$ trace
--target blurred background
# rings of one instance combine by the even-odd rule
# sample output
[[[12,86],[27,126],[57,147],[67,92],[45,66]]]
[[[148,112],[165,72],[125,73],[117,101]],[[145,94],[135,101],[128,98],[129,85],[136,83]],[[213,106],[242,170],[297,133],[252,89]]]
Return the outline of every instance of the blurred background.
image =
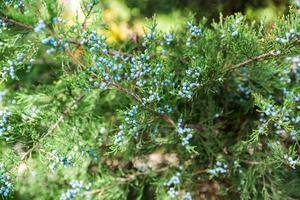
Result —
[[[158,28],[164,31],[168,31],[179,27],[183,24],[185,17],[193,13],[197,19],[200,19],[206,17],[209,21],[218,20],[220,13],[221,13],[225,16],[238,12],[240,12],[247,16],[249,20],[265,20],[266,22],[271,24],[275,17],[279,16],[288,11],[289,4],[290,5],[296,4],[300,0],[101,0],[101,7],[104,8],[103,15],[104,20],[109,26],[109,40],[114,41],[122,41],[134,36],[142,34],[146,19],[155,15],[158,23]],[[76,0],[62,0],[68,2],[69,6],[76,8]]]

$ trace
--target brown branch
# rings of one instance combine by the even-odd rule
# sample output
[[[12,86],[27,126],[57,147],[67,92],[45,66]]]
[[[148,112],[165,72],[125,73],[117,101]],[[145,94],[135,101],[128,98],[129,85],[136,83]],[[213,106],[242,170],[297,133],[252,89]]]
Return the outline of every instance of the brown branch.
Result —
[[[257,61],[259,61],[263,60],[267,58],[274,57],[278,57],[280,55],[280,51],[275,50],[271,50],[271,51],[258,55],[241,62],[237,64],[233,65],[230,66],[228,71],[232,71],[236,69],[240,68],[253,63]],[[297,44],[300,44],[300,40],[298,37],[294,42],[290,43],[292,47],[293,46]]]
[[[6,16],[0,16],[0,20],[1,18],[4,22],[15,25],[15,26],[29,30],[31,30],[31,32],[34,28],[33,26],[26,24],[23,23],[9,18]]]
[[[258,165],[262,164],[262,162],[249,160],[241,160],[241,162],[249,165]]]
[[[58,119],[48,130],[39,140],[39,141],[32,146],[28,151],[24,153],[21,159],[21,161],[27,160],[25,159],[39,146],[41,141],[42,141],[54,132],[55,129],[59,127],[59,126],[64,120],[66,116],[70,113],[74,106],[78,104],[78,102],[79,102],[83,99],[84,95],[85,94],[80,94],[72,103],[69,107],[66,108]]]
[[[276,57],[280,55],[280,52],[274,51],[276,50],[272,50],[270,51],[257,56],[255,56],[240,63],[233,65],[229,68],[229,71],[233,71],[234,70],[245,66],[257,61],[263,60],[270,57]]]

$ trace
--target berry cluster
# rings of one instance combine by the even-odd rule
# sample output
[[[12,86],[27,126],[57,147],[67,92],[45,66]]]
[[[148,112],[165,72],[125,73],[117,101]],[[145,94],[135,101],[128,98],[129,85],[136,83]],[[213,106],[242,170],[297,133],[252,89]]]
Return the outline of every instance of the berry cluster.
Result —
[[[21,65],[25,58],[25,57],[24,53],[18,53],[17,56],[18,57],[14,60],[8,60],[7,65],[9,66],[3,67],[1,74],[2,78],[6,78],[8,75],[11,79],[15,79],[17,78],[15,72],[15,68],[20,65]]]
[[[66,191],[66,192],[61,195],[60,200],[72,200],[76,198],[77,197],[84,198],[84,192],[89,190],[91,186],[91,184],[86,185],[82,182],[84,181],[72,180],[70,183],[71,188]]]
[[[8,124],[9,118],[11,116],[11,112],[9,111],[8,110],[8,109],[3,109],[5,110],[1,110],[0,113],[0,137],[3,136],[6,132],[11,130],[13,128]]]
[[[125,137],[124,126],[122,125],[119,126],[120,131],[115,135],[114,142],[115,145],[121,145],[123,142]]]
[[[60,156],[57,152],[57,150],[56,152],[55,150],[51,152],[52,160],[53,161],[49,164],[49,168],[52,172],[53,171],[57,168],[58,164],[62,164],[62,166],[66,168],[72,166],[74,162],[73,160],[73,156],[69,155]]]
[[[179,195],[179,191],[176,190],[176,186],[180,184],[180,179],[181,173],[177,172],[176,175],[172,176],[169,180],[169,181],[164,184],[168,187],[168,195],[172,198],[174,198]]]
[[[86,32],[83,34],[83,38],[81,42],[81,44],[85,45],[89,50],[91,52],[95,52],[97,51],[101,53],[107,54],[108,52],[106,41],[106,37],[104,36],[99,37],[96,31],[94,31],[90,33]]]
[[[13,6],[15,8],[19,8],[24,7],[24,0],[4,0],[5,5],[8,6]]]
[[[183,98],[191,99],[192,98],[194,94],[194,90],[200,87],[202,85],[199,83],[199,79],[201,74],[201,69],[199,68],[192,68],[187,70],[186,71],[186,77],[188,77],[188,79],[183,82],[181,87],[178,92],[178,95]]]
[[[0,34],[1,32],[1,31],[6,29],[7,25],[7,24],[4,20],[0,19]]]
[[[239,35],[239,28],[238,28],[240,23],[242,22],[244,18],[242,17],[240,17],[236,19],[234,23],[230,25],[229,30],[230,33],[231,31],[231,36],[235,37]]]
[[[184,194],[182,198],[182,200],[192,200],[192,196],[190,192],[188,192]]]
[[[284,44],[289,42],[293,40],[294,39],[295,39],[300,36],[300,32],[296,32],[296,30],[295,29],[291,29],[290,31],[285,34],[285,35],[281,37],[277,37],[276,40],[277,41]]]
[[[0,196],[4,198],[7,198],[11,192],[12,190],[12,185],[10,176],[6,175],[5,174],[5,170],[3,164],[0,164]]]
[[[218,161],[217,161],[214,168],[212,169],[208,169],[208,171],[207,172],[212,175],[226,174],[228,171],[228,165],[222,162]]]
[[[42,20],[41,19],[35,27],[34,30],[36,33],[42,32],[41,31],[46,28],[46,25],[44,21]]]
[[[291,168],[295,169],[297,164],[298,164],[298,159],[295,159],[295,160],[290,156],[285,155],[284,157],[286,160],[288,164]]]
[[[193,134],[193,130],[191,128],[187,128],[183,127],[182,120],[183,119],[179,119],[177,124],[176,131],[179,135],[180,136],[182,141],[181,144],[184,146],[189,145],[191,138],[192,140]]]
[[[200,28],[192,23],[190,20],[187,24],[187,25],[192,36],[195,37],[200,36],[202,32],[201,28]]]
[[[53,17],[51,21],[53,22],[51,23],[65,23],[66,22],[63,18],[59,17]]]
[[[188,23],[187,21],[187,25],[189,29],[189,33],[192,34],[187,38],[186,45],[190,47],[191,45],[192,47],[192,39],[193,37],[197,37],[201,35],[202,33],[202,28],[201,30],[198,26],[194,25],[190,20]]]
[[[169,33],[166,33],[164,36],[164,42],[161,43],[161,45],[172,45],[170,44],[174,41],[174,37],[175,38],[173,34]]]
[[[59,51],[63,51],[69,47],[69,44],[66,42],[65,42],[61,39],[56,40],[54,37],[48,37],[42,40],[42,42],[43,44],[52,47],[46,50],[47,54],[51,54],[57,51],[57,50]]]

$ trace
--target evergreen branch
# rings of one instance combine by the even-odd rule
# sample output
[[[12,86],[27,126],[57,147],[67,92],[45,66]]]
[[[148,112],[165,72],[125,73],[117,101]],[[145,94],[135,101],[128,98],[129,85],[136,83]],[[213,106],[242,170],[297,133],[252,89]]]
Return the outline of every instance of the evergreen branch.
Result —
[[[54,132],[64,120],[67,115],[71,112],[72,108],[76,105],[83,99],[84,95],[85,94],[80,94],[72,103],[72,104],[65,109],[58,119],[48,130],[39,140],[39,141],[32,146],[29,150],[24,153],[21,159],[21,161],[27,160],[25,159],[40,145],[41,141],[42,141]]]
[[[254,63],[254,62],[263,60],[267,58],[274,57],[278,57],[280,55],[280,51],[274,50],[270,50],[272,51],[266,52],[257,56],[255,56],[239,63],[231,66],[228,71],[232,71],[250,64]],[[296,39],[292,44],[291,42],[291,46],[293,46],[297,44],[300,44],[300,39]]]
[[[165,114],[163,115],[152,109],[146,106],[145,105],[140,97],[134,92],[132,92],[122,86],[121,85],[114,82],[110,82],[106,81],[105,83],[108,85],[110,85],[114,88],[130,97],[131,97],[136,101],[143,107],[147,110],[159,117],[172,126],[176,126],[176,124],[171,117]],[[67,50],[67,54],[72,58],[72,62],[79,65],[82,69],[83,68],[85,67],[83,63],[72,54],[72,52],[68,51]],[[95,73],[94,75],[96,76]]]

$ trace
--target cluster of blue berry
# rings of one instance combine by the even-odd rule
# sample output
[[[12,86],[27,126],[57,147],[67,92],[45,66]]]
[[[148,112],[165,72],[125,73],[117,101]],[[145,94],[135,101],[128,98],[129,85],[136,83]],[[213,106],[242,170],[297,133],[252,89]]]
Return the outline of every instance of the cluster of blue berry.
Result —
[[[173,42],[175,38],[173,34],[171,33],[166,33],[166,35],[165,33],[163,37],[164,39],[163,43],[162,41],[161,44],[162,46],[165,45],[169,46]]]
[[[63,24],[67,22],[62,18],[60,17],[53,17],[51,21],[53,22],[51,23],[62,23]]]
[[[86,45],[84,46],[88,47],[90,52],[95,52],[97,51],[101,53],[107,54],[108,52],[106,41],[106,37],[104,36],[99,37],[96,31],[92,31],[94,32],[87,32],[83,33],[83,38],[81,42],[81,44]]]
[[[265,128],[267,120],[265,115],[264,113],[260,113],[259,124],[258,129],[258,133],[261,135],[265,134],[266,128]]]
[[[124,128],[126,128],[122,125],[120,125],[119,128],[120,129],[118,133],[115,135],[114,142],[115,145],[121,145],[124,141],[125,136],[125,132]]]
[[[139,84],[138,82],[136,83],[140,86],[144,86],[146,84],[145,80],[142,80],[142,77],[148,74],[151,70],[150,63],[149,65],[150,60],[150,56],[148,51],[147,48],[144,52],[139,55],[133,56],[130,60],[130,73],[128,76],[128,78],[132,80],[136,80],[140,79],[139,82],[140,80]]]
[[[173,110],[169,105],[165,105],[162,107],[158,106],[156,109],[156,113],[157,112],[161,114],[172,113],[173,111]]]
[[[149,49],[147,48],[142,52],[136,55],[125,56],[121,53],[116,52],[110,53],[106,41],[105,37],[99,37],[95,31],[90,34],[86,34],[85,39],[81,43],[86,45],[90,51],[94,53],[93,60],[95,64],[89,70],[96,75],[100,75],[102,80],[96,80],[95,76],[91,77],[89,80],[95,88],[107,89],[109,84],[123,80],[133,81],[139,87],[143,87],[147,85],[147,89],[143,90],[142,100],[144,105],[152,103],[159,103],[161,99],[161,94],[165,88],[170,86],[174,87],[175,83],[172,80],[173,74],[169,73],[166,77],[161,78],[161,73],[164,67],[159,63],[151,65]],[[156,33],[154,27],[145,36],[144,40],[147,45],[155,38]],[[156,108],[157,112],[162,113],[167,113],[173,111],[167,104]],[[149,77],[155,77],[150,79]],[[157,79],[163,79],[161,81]]]
[[[72,180],[70,183],[71,188],[66,191],[66,192],[61,195],[60,200],[72,200],[76,198],[77,197],[84,198],[85,194],[83,193],[87,191],[91,188],[91,184],[90,183],[86,185],[83,181],[76,180]]]
[[[290,156],[285,155],[284,158],[287,162],[290,167],[294,169],[296,168],[296,165],[298,165],[298,159],[294,159]]]
[[[247,99],[249,99],[251,96],[251,90],[247,85],[243,83],[239,83],[238,86],[238,91],[243,94],[243,97]],[[245,99],[239,99],[242,101]]]
[[[63,41],[61,38],[57,40],[54,37],[50,36],[51,37],[44,38],[42,41],[43,44],[49,46],[50,46],[50,48],[46,50],[47,54],[51,54],[57,51],[63,51],[69,47],[69,44],[68,43]]]
[[[178,95],[183,98],[191,99],[192,98],[194,94],[194,90],[200,87],[202,85],[199,83],[199,79],[201,74],[201,70],[198,66],[197,68],[193,68],[186,70],[186,74],[185,77],[189,78],[183,82],[181,87],[178,92]]]
[[[15,8],[19,8],[24,7],[24,0],[4,0],[5,5],[8,6],[13,6]]]
[[[287,70],[291,75],[294,75],[296,83],[297,82],[299,82],[300,80],[300,56],[294,56],[293,57],[289,57],[286,59],[290,62],[291,66],[292,67]]]
[[[239,35],[239,28],[238,30],[239,25],[244,19],[244,17],[240,17],[236,19],[234,23],[229,26],[229,31],[231,32],[231,36],[235,37]]]
[[[179,195],[179,191],[175,189],[177,188],[176,187],[180,184],[180,179],[181,173],[177,172],[176,175],[172,176],[169,180],[169,181],[165,183],[165,187],[166,185],[168,189],[168,195],[172,198],[174,198]]]
[[[219,161],[217,161],[214,168],[212,169],[208,169],[207,172],[212,175],[216,175],[225,174],[228,172],[228,165],[223,162]]]
[[[41,19],[35,27],[34,30],[36,33],[42,32],[41,31],[46,28],[46,25],[44,21],[42,20]]]
[[[117,53],[113,55],[110,55],[108,46],[106,42],[106,36],[100,36],[94,31],[90,33],[84,33],[83,35],[84,39],[82,39],[81,43],[86,46],[91,53],[93,53],[93,58],[94,66],[89,68],[90,72],[96,75],[100,75],[101,80],[97,80],[97,78],[90,78],[89,80],[95,88],[99,88],[103,90],[107,89],[109,84],[113,82],[121,81],[122,78],[124,78],[125,68],[125,64],[128,60],[128,58],[121,55]]]
[[[261,121],[259,128],[259,133],[263,134],[264,132],[265,134],[265,127],[267,122],[267,118],[270,118],[277,119],[279,115],[280,112],[281,114],[281,110],[273,105],[269,103],[266,103],[262,115],[261,113],[260,123]],[[278,119],[278,120],[274,122],[275,133],[279,135],[283,135],[285,132],[284,128],[283,127],[283,121]]]
[[[284,44],[289,42],[295,39],[300,36],[300,32],[298,32],[294,29],[291,29],[290,31],[285,34],[285,35],[281,37],[277,37],[276,40],[277,41]]]
[[[285,95],[287,99],[292,99],[293,103],[294,101],[294,106],[289,108],[285,107],[283,107],[281,112],[282,118],[283,123],[287,123],[291,124],[294,128],[293,132],[292,130],[290,134],[290,135],[292,139],[296,139],[297,137],[300,133],[300,117],[299,113],[300,109],[300,94],[292,91],[287,91],[286,90]]]
[[[74,162],[73,160],[73,156],[69,155],[61,156],[57,153],[58,152],[54,150],[54,151],[51,152],[52,161],[49,165],[49,169],[52,171],[53,171],[57,168],[58,164],[62,164],[65,168],[72,166]]]
[[[5,110],[1,110],[0,113],[0,137],[4,135],[6,132],[11,130],[13,128],[9,125],[8,121],[9,123],[9,117],[11,116],[11,112],[7,110],[9,109],[3,109]]]
[[[266,104],[265,107],[264,112],[266,116],[271,117],[276,117],[278,115],[279,111],[274,105],[270,104]]]
[[[0,19],[0,32],[1,34],[2,30],[5,30],[7,26],[7,24],[4,20]]]
[[[117,57],[115,56],[112,58],[100,57],[94,56],[93,60],[94,60],[96,66],[90,68],[90,71],[96,74],[100,74],[102,79],[102,81],[95,80],[92,78],[90,78],[90,82],[92,82],[94,87],[97,88],[99,88],[103,90],[107,89],[107,87],[111,82],[115,81],[119,81],[121,80],[120,71],[124,70],[123,69],[123,65],[122,64],[118,64],[116,63]]]
[[[192,200],[192,196],[190,192],[187,192],[183,195],[182,200]]]
[[[181,196],[181,200],[192,200],[192,196],[190,192],[186,192],[182,194],[181,195],[178,189],[181,182],[180,178],[182,173],[178,172],[173,176],[164,184],[168,189],[167,194],[168,192],[169,197],[173,199],[174,198],[178,199],[178,196]]]
[[[7,65],[9,66],[3,67],[1,74],[2,78],[4,79],[8,77],[8,75],[11,79],[15,79],[17,78],[15,72],[15,68],[23,63],[23,62],[25,58],[25,57],[24,53],[18,53],[17,56],[18,57],[14,60],[8,60]]]
[[[149,28],[149,31],[143,35],[143,39],[144,39],[142,44],[144,47],[148,47],[154,42],[158,35],[156,28],[156,24],[152,24]]]
[[[188,24],[187,25],[189,29],[189,31],[191,35],[191,36],[188,37],[186,43],[187,46],[192,46],[192,43],[193,37],[197,37],[201,35],[202,33],[202,29],[195,25],[190,21],[186,23]]]
[[[293,127],[293,131],[290,131],[290,135],[291,139],[295,140],[299,134],[300,132],[299,126],[300,122],[300,118],[297,112],[300,100],[300,94],[294,94],[294,92],[286,91],[284,93],[286,99],[293,99],[294,104],[295,102],[295,107],[291,106],[292,107],[285,107],[287,106],[279,107],[275,106],[269,103],[266,103],[262,113],[261,114],[259,122],[259,127],[258,132],[261,134],[265,133],[265,127],[268,126],[268,118],[272,119],[273,123],[274,132],[278,135],[283,136],[289,132],[284,128],[288,125],[291,125],[290,128]]]
[[[147,96],[142,98],[143,102],[145,105],[148,104],[155,102],[160,102],[161,98],[161,96],[159,92],[160,91],[153,91],[153,90],[152,86],[147,92],[149,93],[144,96]]]
[[[280,75],[280,78],[279,78],[281,82],[287,85],[291,83],[292,81],[292,79],[290,75],[291,72],[290,69],[286,69],[282,71]]]
[[[192,36],[195,37],[199,36],[203,33],[202,32],[201,28],[200,28],[192,23],[190,20],[188,23],[187,21],[187,25]]]
[[[179,119],[176,127],[176,131],[179,135],[180,136],[182,141],[181,144],[184,146],[189,145],[191,138],[192,140],[193,134],[192,135],[193,131],[191,128],[187,128],[183,127],[182,119]]]
[[[128,111],[126,111],[124,112],[126,125],[127,126],[128,132],[136,138],[138,137],[138,123],[136,119],[138,119],[137,115],[138,113],[138,106],[134,106]]]
[[[12,185],[10,176],[9,176],[4,173],[6,173],[5,170],[4,165],[0,163],[0,196],[3,198],[7,198],[11,192],[12,190]]]

